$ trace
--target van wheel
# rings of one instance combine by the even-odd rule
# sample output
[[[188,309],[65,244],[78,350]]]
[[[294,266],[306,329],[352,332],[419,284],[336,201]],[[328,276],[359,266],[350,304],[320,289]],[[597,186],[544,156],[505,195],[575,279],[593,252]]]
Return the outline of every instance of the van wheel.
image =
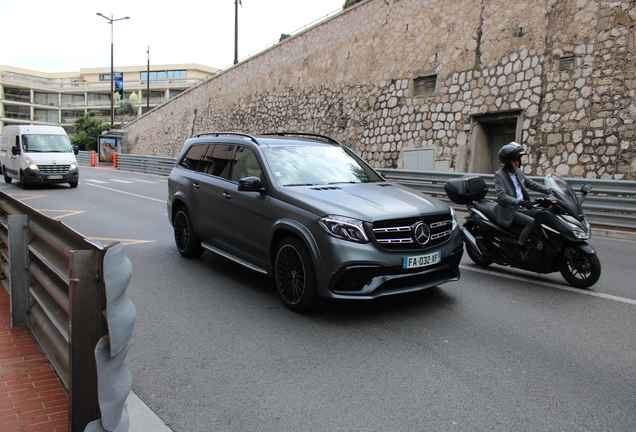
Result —
[[[20,181],[22,189],[29,189],[30,185],[27,182],[22,171],[20,171]]]
[[[6,171],[6,167],[3,167],[3,171],[4,181],[5,183],[10,184],[12,182],[12,178],[7,175]]]
[[[69,182],[69,186],[72,188],[76,188],[78,185],[78,181],[72,181],[74,182]]]

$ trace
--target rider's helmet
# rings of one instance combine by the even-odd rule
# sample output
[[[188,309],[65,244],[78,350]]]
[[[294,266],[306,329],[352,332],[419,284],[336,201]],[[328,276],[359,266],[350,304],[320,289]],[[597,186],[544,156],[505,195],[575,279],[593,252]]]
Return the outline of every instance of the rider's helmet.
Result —
[[[511,142],[503,146],[499,151],[498,155],[500,164],[506,168],[512,170],[512,166],[510,162],[512,159],[521,158],[521,156],[525,154],[524,148],[519,144],[515,142]]]

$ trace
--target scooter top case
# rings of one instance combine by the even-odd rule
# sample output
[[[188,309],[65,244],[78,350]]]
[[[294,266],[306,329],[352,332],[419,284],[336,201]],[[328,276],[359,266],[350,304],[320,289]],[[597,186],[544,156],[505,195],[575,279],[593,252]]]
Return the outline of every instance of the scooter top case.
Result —
[[[465,177],[451,179],[446,182],[444,186],[447,195],[452,202],[465,205],[473,201],[478,201],[484,198],[488,191],[485,181],[480,176],[463,176]]]

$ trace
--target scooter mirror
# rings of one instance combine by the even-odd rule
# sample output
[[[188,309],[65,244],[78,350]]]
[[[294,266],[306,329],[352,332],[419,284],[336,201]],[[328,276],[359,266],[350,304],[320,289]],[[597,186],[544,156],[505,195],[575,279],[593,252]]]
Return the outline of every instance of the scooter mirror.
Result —
[[[592,190],[592,186],[588,184],[586,184],[581,187],[581,191],[583,194],[587,194],[588,193]]]

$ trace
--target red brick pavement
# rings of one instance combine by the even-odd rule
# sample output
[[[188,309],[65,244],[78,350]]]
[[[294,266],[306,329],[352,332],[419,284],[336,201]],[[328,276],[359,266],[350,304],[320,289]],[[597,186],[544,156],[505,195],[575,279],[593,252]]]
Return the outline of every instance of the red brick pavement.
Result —
[[[68,397],[49,363],[43,354],[27,327],[11,328],[10,308],[9,297],[1,284],[0,287],[0,432],[68,432]]]

